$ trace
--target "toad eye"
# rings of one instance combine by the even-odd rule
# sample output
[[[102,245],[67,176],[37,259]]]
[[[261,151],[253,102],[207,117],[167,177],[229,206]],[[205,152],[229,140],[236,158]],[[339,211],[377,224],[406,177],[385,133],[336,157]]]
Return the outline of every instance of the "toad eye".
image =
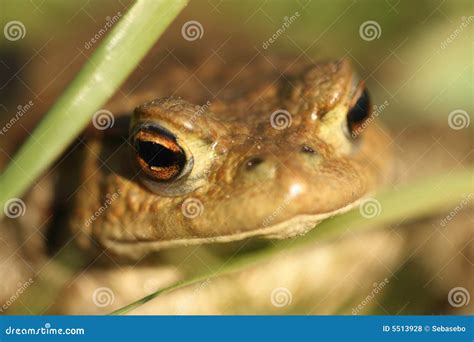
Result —
[[[363,130],[363,126],[366,121],[370,115],[370,97],[367,89],[361,83],[356,91],[354,96],[349,107],[350,108],[347,114],[347,126],[349,133],[352,138],[357,138]]]
[[[133,144],[136,154],[136,159],[141,170],[147,175],[153,179],[159,181],[169,181],[178,179],[188,174],[192,167],[192,158],[178,142],[175,136],[164,128],[155,125],[145,124],[138,128],[133,136]]]

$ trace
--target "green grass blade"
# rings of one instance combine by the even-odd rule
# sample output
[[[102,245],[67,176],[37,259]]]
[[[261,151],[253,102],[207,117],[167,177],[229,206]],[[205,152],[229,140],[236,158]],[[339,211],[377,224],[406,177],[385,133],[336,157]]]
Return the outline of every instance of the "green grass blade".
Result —
[[[403,186],[396,190],[388,191],[377,196],[380,207],[379,215],[369,219],[361,215],[360,210],[354,210],[326,221],[304,236],[295,239],[279,241],[274,245],[266,249],[237,257],[220,268],[203,274],[190,279],[181,281],[164,288],[113,312],[112,314],[125,314],[135,309],[149,301],[163,294],[210,279],[244,269],[263,261],[283,250],[289,250],[325,238],[329,238],[342,235],[348,231],[359,232],[369,229],[380,229],[390,223],[410,220],[443,208],[459,205],[461,201],[474,192],[473,168],[441,175]]]
[[[34,182],[54,161],[87,125],[95,111],[105,103],[140,61],[172,21],[187,4],[188,0],[138,0],[113,28],[81,70],[50,110],[4,171],[0,178],[0,208],[3,208],[8,199],[21,196]],[[0,219],[4,211],[0,210]]]

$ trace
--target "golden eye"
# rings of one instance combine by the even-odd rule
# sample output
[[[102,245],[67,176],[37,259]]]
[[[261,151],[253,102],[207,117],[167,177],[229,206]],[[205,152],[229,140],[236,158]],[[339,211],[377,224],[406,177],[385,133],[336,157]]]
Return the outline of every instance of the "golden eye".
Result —
[[[182,147],[178,144],[176,139],[173,134],[160,127],[149,125],[144,125],[137,130],[133,137],[133,143],[136,153],[136,159],[142,171],[149,176],[158,181],[168,181],[176,179],[182,175],[187,163],[187,157],[185,152]]]
[[[370,114],[370,97],[368,91],[365,87],[363,83],[360,83],[351,101],[347,115],[347,124],[349,133],[352,138],[357,138],[362,131],[365,121],[369,118]]]

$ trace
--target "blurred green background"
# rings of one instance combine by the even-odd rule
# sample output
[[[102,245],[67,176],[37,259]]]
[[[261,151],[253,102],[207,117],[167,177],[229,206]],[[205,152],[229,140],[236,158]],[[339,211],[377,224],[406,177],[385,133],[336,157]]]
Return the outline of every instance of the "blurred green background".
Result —
[[[227,34],[244,37],[246,43],[238,48],[245,50],[257,49],[266,54],[279,53],[303,54],[313,60],[346,56],[350,58],[361,75],[366,79],[373,94],[375,104],[381,104],[386,100],[391,104],[383,116],[386,121],[402,117],[446,120],[450,111],[460,108],[471,113],[474,107],[473,94],[473,2],[468,0],[438,1],[400,1],[390,0],[342,1],[228,1],[192,1],[166,35],[166,49],[173,49],[175,45],[184,45],[179,35],[181,26],[186,20],[197,20],[203,25],[204,33],[201,40],[217,40],[216,36],[226,37]],[[20,20],[27,30],[24,39],[13,42],[2,40],[0,61],[2,115],[10,112],[19,104],[39,96],[42,101],[50,102],[42,95],[58,93],[51,88],[60,89],[74,75],[70,73],[83,63],[92,50],[84,50],[84,44],[104,25],[107,16],[113,16],[119,11],[123,14],[130,5],[130,1],[66,1],[4,0],[0,6],[1,26],[12,20]],[[363,40],[359,32],[361,27],[366,21],[375,21],[380,27],[374,40]],[[296,12],[300,14],[267,50],[261,46]],[[198,42],[188,42],[189,49],[198,47]],[[17,102],[10,101],[13,91]],[[38,75],[38,68],[46,71]]]

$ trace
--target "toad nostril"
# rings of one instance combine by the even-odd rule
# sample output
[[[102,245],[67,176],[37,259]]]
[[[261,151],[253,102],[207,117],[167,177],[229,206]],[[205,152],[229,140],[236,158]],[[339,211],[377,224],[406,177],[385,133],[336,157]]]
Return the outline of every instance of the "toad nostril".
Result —
[[[314,154],[315,152],[313,148],[307,145],[305,145],[301,148],[301,152],[310,154]]]
[[[255,169],[256,167],[264,161],[262,158],[258,157],[256,157],[249,159],[245,164],[245,169],[250,171],[251,170]]]
[[[238,177],[242,177],[239,179],[246,182],[263,181],[272,181],[276,176],[277,169],[277,165],[276,160],[273,159],[272,156],[266,155],[265,156],[259,155],[253,155],[246,159],[239,165],[239,169],[237,173]]]

